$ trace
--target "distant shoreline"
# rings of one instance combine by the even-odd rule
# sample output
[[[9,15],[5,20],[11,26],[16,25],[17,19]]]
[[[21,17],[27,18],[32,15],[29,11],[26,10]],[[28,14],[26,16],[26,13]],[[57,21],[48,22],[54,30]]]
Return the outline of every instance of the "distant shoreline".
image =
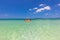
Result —
[[[60,20],[60,18],[29,18],[27,19],[34,20]],[[5,19],[0,19],[1,20],[28,20],[25,18],[19,18],[21,19],[17,18],[9,18]]]

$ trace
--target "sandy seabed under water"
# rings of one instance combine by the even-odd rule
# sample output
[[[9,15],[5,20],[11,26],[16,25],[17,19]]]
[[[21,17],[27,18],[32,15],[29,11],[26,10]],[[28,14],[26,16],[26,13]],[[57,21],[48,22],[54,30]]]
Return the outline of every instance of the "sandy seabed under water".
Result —
[[[0,20],[0,40],[60,40],[60,20],[33,20],[30,22],[26,22],[23,20]]]

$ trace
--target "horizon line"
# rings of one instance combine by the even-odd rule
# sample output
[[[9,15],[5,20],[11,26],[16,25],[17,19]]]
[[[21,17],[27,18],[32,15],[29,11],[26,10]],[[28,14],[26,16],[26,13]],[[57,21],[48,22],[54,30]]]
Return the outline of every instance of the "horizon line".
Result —
[[[0,20],[25,20],[29,19],[33,20],[42,19],[60,19],[60,18],[0,18]]]

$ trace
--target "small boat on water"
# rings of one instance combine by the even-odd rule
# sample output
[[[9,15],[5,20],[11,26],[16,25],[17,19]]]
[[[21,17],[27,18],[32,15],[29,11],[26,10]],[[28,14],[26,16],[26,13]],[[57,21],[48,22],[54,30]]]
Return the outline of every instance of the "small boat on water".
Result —
[[[26,19],[23,21],[27,22],[31,22],[31,19]]]

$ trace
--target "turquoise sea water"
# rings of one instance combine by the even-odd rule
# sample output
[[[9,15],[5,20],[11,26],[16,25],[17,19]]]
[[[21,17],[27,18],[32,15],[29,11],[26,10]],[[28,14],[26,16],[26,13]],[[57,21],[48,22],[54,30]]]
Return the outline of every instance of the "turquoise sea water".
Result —
[[[33,20],[30,22],[26,22],[23,20],[0,20],[0,40],[60,40],[60,20],[58,19],[56,20]]]

